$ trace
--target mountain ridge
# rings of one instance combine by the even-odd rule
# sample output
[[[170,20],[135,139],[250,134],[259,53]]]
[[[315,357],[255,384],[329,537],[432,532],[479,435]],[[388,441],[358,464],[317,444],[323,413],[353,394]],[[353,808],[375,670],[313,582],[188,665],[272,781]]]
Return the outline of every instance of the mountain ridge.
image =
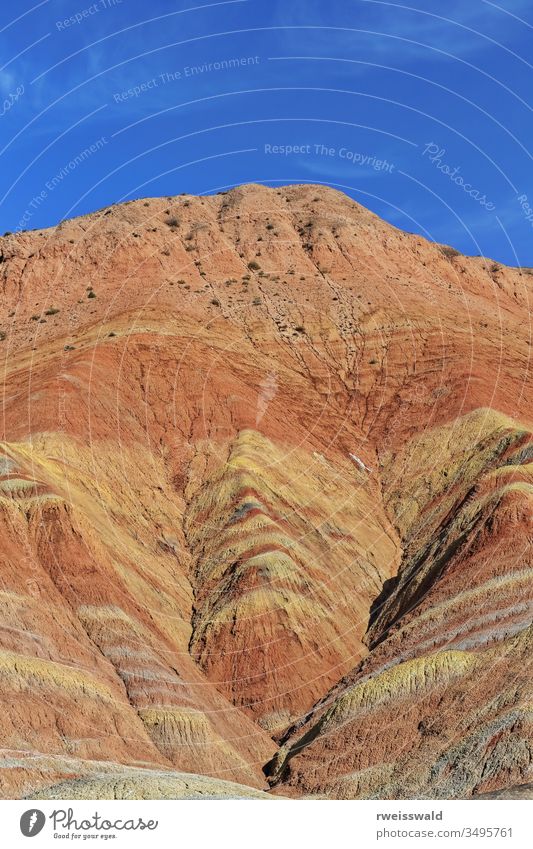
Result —
[[[459,796],[497,792],[530,782],[526,664],[529,626],[530,416],[528,403],[530,339],[527,317],[533,280],[529,274],[402,233],[336,190],[315,185],[274,188],[253,184],[216,195],[138,200],[72,219],[50,229],[0,238],[2,407],[0,507],[4,537],[0,659],[4,750],[39,754],[43,768],[29,769],[27,757],[2,771],[2,795],[27,795],[86,775],[73,761],[150,765],[155,772],[196,773],[265,790],[264,764],[276,794],[344,797],[402,793]],[[457,745],[452,734],[463,685],[473,689]],[[440,698],[445,706],[436,729],[428,717]],[[397,742],[410,732],[414,742],[405,754]],[[21,699],[15,715],[9,696],[13,686]],[[496,755],[489,751],[494,734],[501,733]]]

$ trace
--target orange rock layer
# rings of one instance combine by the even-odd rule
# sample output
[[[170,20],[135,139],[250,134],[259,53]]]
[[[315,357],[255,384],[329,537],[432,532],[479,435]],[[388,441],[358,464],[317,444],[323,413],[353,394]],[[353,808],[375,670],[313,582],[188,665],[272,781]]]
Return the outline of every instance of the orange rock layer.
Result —
[[[533,276],[399,232],[339,192],[316,186],[246,186],[213,197],[181,197],[130,202],[55,227],[0,239],[2,411],[0,458],[0,520],[2,527],[0,604],[1,792],[6,797],[73,791],[90,794],[123,793],[181,794],[183,773],[198,773],[198,795],[241,794],[223,781],[266,790],[265,771],[277,794],[339,797],[460,796],[500,792],[532,781],[528,662],[532,605],[530,540],[533,446],[529,408],[529,309]]]

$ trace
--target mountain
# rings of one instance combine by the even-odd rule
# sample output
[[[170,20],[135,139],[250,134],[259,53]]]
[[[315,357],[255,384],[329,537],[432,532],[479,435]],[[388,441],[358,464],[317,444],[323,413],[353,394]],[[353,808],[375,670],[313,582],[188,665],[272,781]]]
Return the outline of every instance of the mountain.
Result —
[[[315,185],[277,188],[249,185],[210,197],[183,196],[128,202],[42,230],[0,238],[2,412],[0,456],[0,517],[3,541],[0,598],[1,792],[4,797],[37,796],[107,798],[106,794],[249,795],[272,788],[272,795],[351,797],[470,797],[531,783],[532,739],[529,717],[532,569],[530,548],[533,444],[529,398],[531,272],[472,257],[395,229],[341,193]]]

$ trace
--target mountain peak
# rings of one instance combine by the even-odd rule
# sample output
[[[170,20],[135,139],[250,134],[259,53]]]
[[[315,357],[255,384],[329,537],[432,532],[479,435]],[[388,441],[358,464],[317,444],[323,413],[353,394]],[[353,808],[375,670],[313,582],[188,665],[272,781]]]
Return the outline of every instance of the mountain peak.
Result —
[[[5,553],[0,672],[5,685],[4,746],[20,752],[5,776],[7,795],[71,792],[73,775],[94,795],[108,793],[109,782],[166,797],[181,786],[183,772],[201,773],[194,786],[207,794],[266,790],[264,764],[276,793],[347,798],[410,794],[414,797],[497,792],[528,779],[527,668],[531,567],[527,538],[531,512],[531,420],[528,388],[530,275],[403,233],[333,188],[313,185],[266,186],[253,183],[213,195],[138,199],[0,241],[0,340],[3,412],[0,457],[0,509]],[[12,690],[18,693],[17,717],[12,714]]]

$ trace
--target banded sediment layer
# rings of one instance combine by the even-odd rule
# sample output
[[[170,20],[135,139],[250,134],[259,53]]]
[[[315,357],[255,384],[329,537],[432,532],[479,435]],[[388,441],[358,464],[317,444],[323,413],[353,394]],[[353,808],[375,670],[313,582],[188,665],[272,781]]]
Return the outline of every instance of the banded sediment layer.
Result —
[[[2,411],[0,455],[0,519],[2,530],[0,605],[1,794],[84,798],[253,794],[335,797],[469,797],[524,786],[532,782],[529,660],[532,616],[531,509],[533,446],[529,408],[530,306],[533,276],[396,230],[344,195],[320,186],[271,188],[253,185],[212,196],[138,200],[45,229],[0,238]]]

